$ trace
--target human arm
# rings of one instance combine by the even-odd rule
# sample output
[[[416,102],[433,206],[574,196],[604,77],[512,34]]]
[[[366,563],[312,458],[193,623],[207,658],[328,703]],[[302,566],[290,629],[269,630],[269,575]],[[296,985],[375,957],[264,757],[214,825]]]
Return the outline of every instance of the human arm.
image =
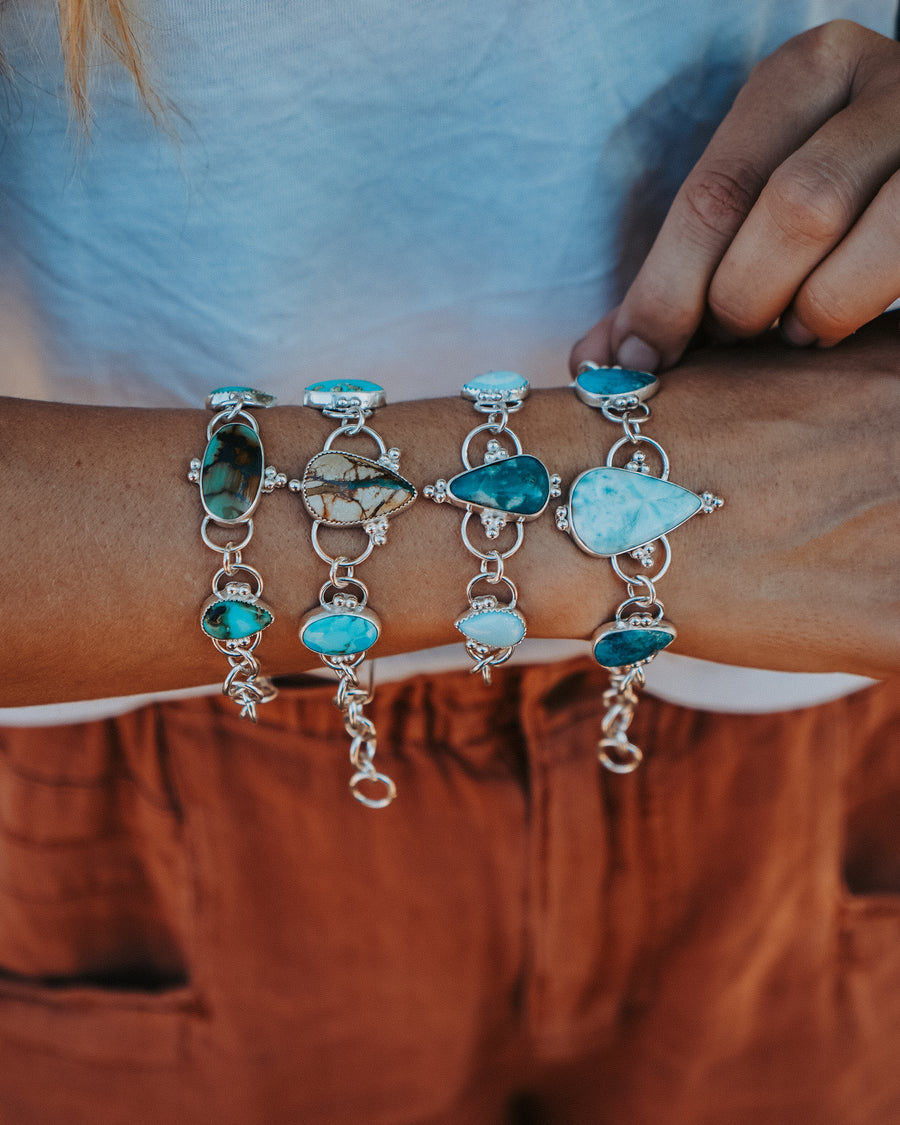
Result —
[[[758,65],[676,197],[650,253],[619,307],[603,318],[575,348],[573,363],[589,359],[660,370],[676,364],[702,322],[724,335],[749,337],[768,329],[779,316],[783,332],[796,344],[835,344],[880,313],[900,295],[900,130],[900,45],[850,21],[834,21],[793,38]]]
[[[670,376],[654,402],[653,428],[672,456],[672,479],[696,490],[711,487],[728,501],[719,514],[698,517],[672,535],[674,562],[658,590],[679,632],[676,651],[729,663],[808,671],[851,671],[882,677],[900,668],[900,610],[895,561],[900,459],[900,368],[897,316],[889,315],[832,351],[796,352],[771,339],[738,349],[697,352]],[[0,410],[0,452],[7,505],[4,671],[0,703],[10,706],[183,687],[222,680],[224,660],[199,629],[199,609],[217,561],[199,539],[200,501],[186,477],[189,459],[202,452],[207,415],[202,411],[144,411],[65,406],[6,399]],[[421,499],[392,523],[388,540],[360,569],[385,629],[373,656],[461,640],[451,622],[465,608],[464,586],[478,569],[459,541],[459,513]],[[532,637],[587,637],[617,606],[622,591],[607,562],[584,555],[557,531],[550,512],[528,527],[523,548],[509,561]],[[260,569],[277,622],[264,633],[259,652],[266,673],[280,675],[316,665],[296,639],[298,617],[316,603],[326,570],[309,545],[309,521],[296,496],[282,490],[264,498],[246,560]],[[612,427],[565,389],[535,392],[514,423],[523,445],[569,482],[583,469],[602,462]],[[472,426],[472,408],[457,398],[390,405],[378,414],[378,430],[403,452],[400,470],[419,486],[459,471],[459,442]],[[269,461],[295,476],[320,447],[331,425],[310,409],[278,407],[259,418]]]

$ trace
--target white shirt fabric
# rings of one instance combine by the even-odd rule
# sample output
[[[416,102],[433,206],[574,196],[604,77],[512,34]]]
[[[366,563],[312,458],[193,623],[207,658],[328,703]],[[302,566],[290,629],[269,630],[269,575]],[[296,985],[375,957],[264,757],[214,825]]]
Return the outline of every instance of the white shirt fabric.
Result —
[[[544,0],[401,0],[143,1],[137,28],[153,85],[170,107],[163,129],[151,123],[120,65],[102,58],[93,69],[91,141],[79,141],[66,107],[54,4],[47,0],[11,0],[0,9],[0,37],[12,76],[0,99],[0,393],[65,401],[146,406],[199,405],[212,386],[250,382],[294,403],[313,379],[351,374],[383,383],[391,400],[453,393],[468,376],[493,368],[517,369],[538,386],[563,383],[571,344],[620,297],[639,266],[676,190],[754,63],[794,33],[835,16],[853,18],[891,36],[895,17],[894,0],[717,0],[548,3]],[[673,700],[720,710],[778,709],[827,699],[866,682],[856,677],[798,677],[739,669],[723,673],[664,654],[649,667],[651,689]],[[378,663],[381,677],[466,661],[460,647]],[[65,704],[60,709],[0,709],[0,723],[69,721],[76,712]],[[545,659],[588,648],[584,641],[567,646],[525,642],[519,660]],[[92,701],[77,717],[115,711],[131,702]],[[664,396],[656,412],[664,428]]]

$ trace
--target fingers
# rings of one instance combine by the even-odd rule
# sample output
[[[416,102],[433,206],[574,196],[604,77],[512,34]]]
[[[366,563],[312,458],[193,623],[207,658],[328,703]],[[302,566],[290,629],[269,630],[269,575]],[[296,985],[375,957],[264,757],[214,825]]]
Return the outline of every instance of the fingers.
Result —
[[[835,342],[884,309],[900,294],[893,262],[900,259],[896,188],[891,178],[900,166],[900,133],[895,126],[900,106],[900,46],[846,20],[836,22],[796,37],[758,65],[675,200],[652,249],[618,311],[605,319],[577,347],[578,357],[656,370],[675,364],[705,317],[733,336],[749,336],[765,330],[783,313],[786,336],[798,343]]]

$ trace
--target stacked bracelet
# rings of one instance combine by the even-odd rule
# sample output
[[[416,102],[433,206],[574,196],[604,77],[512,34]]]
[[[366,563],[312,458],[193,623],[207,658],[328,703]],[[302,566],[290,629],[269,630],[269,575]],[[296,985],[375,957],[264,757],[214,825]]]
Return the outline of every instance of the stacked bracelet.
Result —
[[[601,764],[616,773],[632,772],[642,761],[642,751],[628,739],[627,732],[637,701],[635,689],[644,683],[644,667],[676,638],[675,628],[664,617],[664,606],[657,596],[655,584],[668,570],[672,555],[666,535],[699,512],[711,513],[723,505],[723,500],[706,490],[700,496],[668,480],[669,460],[661,444],[641,433],[641,426],[650,416],[649,398],[658,391],[658,379],[647,373],[586,363],[581,365],[573,387],[580,400],[595,408],[624,431],[608,450],[605,465],[584,471],[572,484],[567,505],[557,509],[557,524],[586,554],[610,559],[614,572],[625,583],[627,595],[616,611],[614,619],[601,625],[592,637],[593,655],[600,665],[610,670],[612,683],[603,698],[607,708],[598,749]],[[621,450],[632,450],[625,467],[616,467],[613,462]],[[642,568],[635,574],[623,569],[625,555]],[[658,461],[658,475],[652,475],[645,449]]]
[[[381,808],[390,804],[397,793],[393,780],[375,769],[376,731],[372,721],[363,712],[373,693],[360,685],[357,669],[380,634],[380,620],[368,606],[368,589],[354,572],[385,539],[389,519],[411,506],[417,495],[415,487],[399,474],[399,449],[387,450],[380,436],[367,423],[373,412],[385,402],[385,390],[370,381],[334,380],[313,384],[305,390],[304,403],[341,422],[306,467],[302,480],[290,480],[289,489],[300,494],[312,521],[312,545],[319,558],[329,565],[329,576],[320,591],[319,604],[300,620],[300,640],[338,676],[339,685],[335,703],[343,714],[345,728],[351,739],[350,757],[354,772],[349,783],[354,797],[368,807]],[[363,528],[369,540],[358,557],[332,556],[321,545],[320,528]],[[344,441],[363,434],[377,443],[378,457],[371,459],[332,445],[338,439]]]
[[[201,524],[202,541],[222,558],[221,566],[212,579],[212,595],[202,607],[200,626],[231,665],[222,690],[241,708],[241,716],[256,721],[256,705],[270,701],[277,693],[270,680],[260,675],[261,668],[254,654],[263,632],[275,620],[271,609],[262,602],[263,581],[258,571],[242,561],[242,553],[249,545],[253,535],[253,514],[263,493],[285,485],[286,477],[271,466],[267,468],[257,422],[246,408],[268,408],[275,404],[274,396],[246,387],[221,387],[207,397],[206,407],[216,412],[207,428],[207,445],[202,459],[192,459],[188,479],[198,485],[205,514]],[[210,539],[211,524],[230,533],[241,531],[240,541],[231,538],[222,546]]]
[[[448,502],[466,510],[460,529],[466,549],[480,561],[480,570],[467,585],[468,610],[454,622],[457,629],[466,637],[466,650],[474,662],[473,672],[481,672],[485,682],[490,684],[492,668],[507,661],[526,634],[526,621],[517,606],[518,590],[503,568],[506,560],[518,550],[523,541],[523,523],[540,517],[551,497],[559,496],[559,476],[550,474],[540,459],[522,452],[520,441],[507,425],[510,414],[520,409],[529,390],[528,380],[510,371],[481,374],[463,385],[461,395],[472,401],[476,412],[487,415],[487,421],[473,428],[463,440],[461,455],[464,471],[449,481],[442,479],[424,489],[424,494],[438,503]],[[470,541],[468,530],[472,514],[478,512],[484,535],[490,542],[498,539],[510,522],[515,526],[515,539],[505,550],[491,548],[484,550]],[[482,464],[473,467],[468,456],[472,440],[484,433],[492,435],[487,442]],[[505,603],[495,594],[475,593],[484,584],[504,587],[507,598]],[[515,450],[511,454],[501,440],[505,436]]]

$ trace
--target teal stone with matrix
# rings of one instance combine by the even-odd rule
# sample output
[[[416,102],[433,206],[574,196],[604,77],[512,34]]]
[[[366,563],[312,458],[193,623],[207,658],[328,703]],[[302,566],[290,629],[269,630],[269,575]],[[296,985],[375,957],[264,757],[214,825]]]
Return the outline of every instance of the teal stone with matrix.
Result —
[[[273,614],[263,606],[256,603],[232,599],[221,599],[208,604],[202,614],[201,625],[204,632],[212,638],[224,641],[245,639],[268,627],[274,620]]]
[[[675,529],[702,509],[703,501],[696,494],[667,480],[616,467],[599,467],[588,470],[576,479],[570,492],[568,515],[572,536],[583,550],[598,557],[611,557],[647,544]]]
[[[239,522],[247,518],[253,511],[259,499],[263,484],[264,462],[262,445],[258,433],[248,424],[235,422],[220,426],[209,441],[202,460],[199,479],[202,502],[207,513],[216,520],[224,524]]]
[[[626,667],[647,661],[669,645],[675,639],[676,633],[674,627],[662,622],[654,626],[632,626],[621,624],[601,627],[595,635],[593,642],[593,654],[598,664],[608,669]]]
[[[300,628],[300,639],[305,646],[319,655],[332,656],[350,656],[365,652],[375,643],[380,633],[379,624],[373,613],[365,610],[347,611],[325,609],[312,611],[304,618]]]
[[[527,454],[520,454],[475,467],[453,478],[447,486],[448,498],[457,505],[499,511],[527,519],[534,519],[544,511],[549,499],[551,486],[548,470],[538,458]]]
[[[655,395],[659,384],[657,377],[650,373],[617,367],[586,367],[578,373],[572,385],[578,397],[587,404],[596,407],[604,405],[607,400],[630,397],[643,401]]]
[[[484,400],[494,400],[508,404],[519,403],[527,396],[529,389],[529,381],[524,377],[512,371],[492,371],[474,377],[462,385],[461,394],[465,397],[475,401]]]

